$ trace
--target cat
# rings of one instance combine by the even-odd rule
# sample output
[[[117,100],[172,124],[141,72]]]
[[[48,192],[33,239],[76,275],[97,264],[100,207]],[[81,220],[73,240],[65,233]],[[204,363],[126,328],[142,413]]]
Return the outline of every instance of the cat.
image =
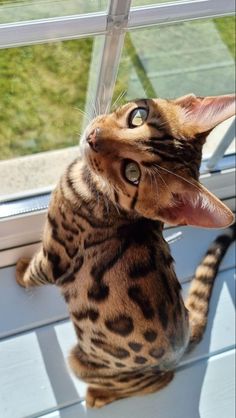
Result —
[[[69,362],[75,374],[88,383],[86,399],[87,406],[100,407],[115,400],[139,394],[151,393],[167,385],[173,377],[175,367],[185,352],[196,345],[201,339],[206,326],[209,301],[218,266],[227,248],[233,239],[232,229],[218,238],[209,250],[197,270],[185,304],[181,296],[181,288],[175,273],[169,247],[162,234],[164,224],[201,226],[208,228],[222,228],[232,224],[234,217],[231,211],[216,197],[200,184],[198,179],[203,145],[209,132],[217,125],[235,113],[235,95],[201,98],[191,94],[174,100],[156,99],[135,100],[126,104],[110,114],[97,116],[87,127],[81,139],[79,156],[67,169],[53,193],[49,207],[41,247],[32,259],[19,259],[16,268],[16,279],[19,285],[26,287],[53,283],[59,287],[68,305],[69,312],[79,341],[70,353]]]

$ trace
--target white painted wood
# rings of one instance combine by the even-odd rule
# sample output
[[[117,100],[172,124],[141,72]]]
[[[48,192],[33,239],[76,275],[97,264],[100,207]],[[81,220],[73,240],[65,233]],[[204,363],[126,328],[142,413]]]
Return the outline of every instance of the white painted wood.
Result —
[[[78,399],[84,399],[86,386],[84,382],[78,380],[68,372],[69,369],[67,359],[58,341],[55,324],[35,330],[40,347],[45,366],[53,389],[56,400],[58,405],[64,406],[78,401]],[[70,341],[70,337],[68,342],[71,349],[73,346],[75,341]],[[73,336],[72,332],[70,336]]]
[[[44,223],[47,210],[41,210],[43,211],[33,212],[29,214],[25,214],[4,219],[0,219],[0,235],[1,239],[0,244],[0,250],[10,248],[17,246],[36,242],[40,240],[41,238]]]
[[[131,398],[118,401],[107,406],[99,410],[90,410],[86,408],[84,402],[72,406],[43,416],[42,418],[73,418],[77,417],[82,418],[129,418],[135,416],[135,418],[221,418],[235,418],[235,412],[234,399],[235,393],[234,364],[234,351],[232,350],[213,357],[208,360],[203,360],[177,372],[173,381],[165,388],[159,392],[148,396]]]
[[[80,398],[84,398],[86,391],[87,385],[82,381],[76,378],[69,368],[67,359],[71,349],[76,344],[77,340],[73,326],[71,322],[67,321],[62,324],[55,325],[54,329],[57,337],[57,340],[64,357],[65,364],[67,364],[67,370],[74,384],[76,390]]]
[[[19,418],[28,416],[39,411],[47,410],[56,406],[56,400],[54,396],[50,381],[46,371],[38,342],[34,332],[29,334],[20,336],[16,338],[2,341],[0,345],[0,414],[1,418]]]
[[[39,248],[40,247],[40,243],[34,243],[36,244],[31,244],[23,246],[17,247],[13,249],[2,250],[0,253],[0,268],[4,268],[5,266],[9,266],[14,264],[22,257],[31,258]]]
[[[179,281],[183,282],[192,277],[196,268],[201,261],[211,242],[219,235],[224,233],[224,231],[203,229],[199,228],[180,227],[165,231],[163,236],[167,236],[173,232],[182,232],[182,238],[170,245],[172,255],[175,261],[175,268]],[[221,270],[235,266],[235,242],[229,249],[220,267]]]
[[[14,278],[15,272],[15,267],[9,267],[4,269],[0,269],[0,338],[9,335],[20,332],[63,319],[68,317],[66,305],[60,294],[58,289],[53,286],[47,286],[29,289],[26,290],[17,285]]]
[[[60,323],[53,323],[17,337],[8,338],[0,342],[0,385],[11,389],[11,404],[9,408],[9,396],[0,397],[0,417],[7,418],[23,418],[31,416],[37,417],[46,412],[45,408],[61,408],[75,403],[84,398],[86,385],[74,378],[70,372],[68,374],[67,358],[69,351],[76,341],[72,324],[67,321]],[[208,363],[202,361],[208,357],[222,358],[216,354],[231,350],[235,340],[234,295],[234,269],[220,273],[213,293],[208,326],[204,339],[197,349],[189,356],[184,358],[176,377],[173,390],[171,385],[166,390],[168,394],[161,398],[161,418],[179,418],[182,410],[178,410],[178,415],[171,415],[173,411],[169,409],[170,403],[166,398],[183,399],[181,393],[185,393],[186,400],[191,400],[186,413],[198,412],[196,403],[199,402],[200,384],[204,386],[204,391],[200,398],[200,405],[204,414],[198,415],[182,415],[187,418],[200,418],[211,417],[212,405],[207,404],[208,391],[213,390],[213,397],[218,395],[218,382],[215,377],[215,386],[211,387],[211,383],[205,388],[206,377],[204,376]],[[121,409],[121,416],[125,418],[136,405],[136,399],[120,402],[114,405],[114,410],[109,407],[103,410],[110,412],[103,418],[115,418]],[[155,418],[159,402],[156,406],[157,394],[147,398],[149,402],[142,398],[140,403],[145,402],[147,414],[136,416],[142,418],[147,416]],[[232,404],[228,392],[229,382],[224,380],[224,376],[219,375],[225,383],[225,389],[220,396],[224,396],[225,407],[230,411]],[[59,413],[62,418],[65,410],[73,414],[64,416],[73,418],[77,416],[83,417],[84,406],[80,405],[81,410],[73,409],[63,410]],[[19,394],[21,398],[20,403],[24,409],[29,402],[29,410],[25,410],[24,414],[18,416],[18,400]],[[17,387],[20,381],[25,388],[31,387],[31,392],[26,390],[19,391]],[[49,396],[47,391],[44,398],[43,386],[49,388],[49,394],[53,391],[53,397]],[[200,371],[195,372],[195,364],[202,364]],[[15,316],[20,316],[20,306],[15,309]],[[9,414],[5,416],[2,412],[11,407]],[[204,415],[207,407],[209,405],[210,415]],[[184,293],[186,294],[188,285],[184,283]],[[35,392],[42,395],[35,399]],[[9,377],[11,386],[6,383]],[[221,415],[230,418],[234,418],[229,415]],[[183,373],[185,377],[178,380]],[[7,317],[1,313],[1,318]],[[31,373],[25,371],[31,368]],[[163,415],[169,411],[170,415]],[[213,366],[211,374],[215,371]],[[226,370],[225,365],[222,372]],[[213,417],[218,418],[218,414]],[[189,367],[192,371],[188,372]]]
[[[23,418],[36,414],[43,413],[49,410],[69,405],[84,399],[85,391],[85,383],[77,381],[77,391],[67,369],[68,368],[57,340],[54,326],[46,326],[32,332],[4,340],[0,344],[0,418]]]

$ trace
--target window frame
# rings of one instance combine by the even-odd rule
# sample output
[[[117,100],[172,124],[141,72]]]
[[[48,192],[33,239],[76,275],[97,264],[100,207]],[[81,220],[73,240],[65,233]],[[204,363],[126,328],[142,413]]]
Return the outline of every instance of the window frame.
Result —
[[[99,69],[96,62],[96,80],[92,81],[88,89],[90,100],[95,98],[94,103],[97,101],[100,105],[100,111],[103,112],[109,111],[124,42],[125,32],[132,30],[157,25],[171,24],[176,22],[215,17],[234,15],[235,9],[235,5],[234,0],[227,0],[227,2],[222,2],[222,0],[178,0],[170,2],[137,7],[132,7],[132,0],[109,0],[108,10],[104,12],[99,12],[54,18],[38,19],[27,21],[0,24],[0,49],[52,42],[76,39],[98,35],[104,35],[104,40],[100,46],[100,51],[96,51],[96,55],[99,55]],[[101,88],[105,85],[105,91]]]
[[[146,27],[159,24],[168,24],[180,21],[234,15],[235,11],[235,5],[234,0],[227,0],[227,2],[222,2],[222,0],[179,0],[137,7],[132,7],[131,0],[109,0],[108,12],[97,12],[78,15],[33,20],[0,24],[0,48],[6,48],[29,45],[46,42],[51,42],[74,39],[95,35],[104,34],[108,36],[113,32],[118,32],[123,33],[123,31]]]

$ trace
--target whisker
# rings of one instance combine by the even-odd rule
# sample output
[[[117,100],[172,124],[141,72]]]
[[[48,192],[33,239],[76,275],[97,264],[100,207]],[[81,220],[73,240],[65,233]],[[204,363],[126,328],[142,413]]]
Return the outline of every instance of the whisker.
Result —
[[[119,207],[117,203],[112,200],[114,199],[111,199],[111,202],[117,211],[117,212],[120,216],[120,211]],[[119,195],[119,190],[114,184],[111,189],[114,189]]]
[[[103,84],[103,103],[105,102],[106,98],[106,93],[105,95],[106,91],[105,84]],[[107,114],[108,112],[109,107],[110,103],[109,100],[108,102],[105,109],[104,113]]]
[[[95,100],[95,103],[96,115],[97,117],[100,113],[99,106],[99,101],[97,97]]]
[[[91,102],[92,107],[94,112],[95,117],[99,116],[98,115],[98,109],[96,103],[97,99],[95,99],[95,103],[93,102]]]
[[[122,92],[117,96],[117,97],[113,103],[111,107],[112,111],[114,109],[121,96]]]
[[[152,171],[153,183],[154,181],[156,188],[156,192],[158,189],[157,180],[155,175]]]
[[[171,192],[171,191],[168,185],[160,173],[157,167],[155,167],[157,171],[157,173],[160,177],[163,183],[166,187],[170,194]]]
[[[150,174],[151,187],[151,191],[154,190],[153,185],[153,179],[154,173],[152,172],[148,172],[149,176]]]
[[[120,211],[120,210],[117,204],[115,204],[112,200],[113,205],[115,208],[119,216],[121,214]]]
[[[118,104],[123,98],[127,92],[127,90],[123,90],[125,91],[121,91],[121,92],[116,99],[112,105],[111,109],[114,109],[117,104],[118,106]]]
[[[110,111],[110,100],[107,104],[105,111],[105,114],[108,114]]]
[[[201,190],[200,187],[199,187],[194,183],[189,180],[188,180],[182,176],[175,173],[163,167],[162,167],[156,163],[153,164],[154,168],[156,166],[157,168],[167,172],[170,174],[174,175],[175,177],[179,178],[192,186],[194,186],[196,189]]]
[[[87,97],[87,102],[91,110],[90,111],[90,119],[91,119],[97,116],[97,110],[94,102],[92,98],[91,97]]]
[[[101,96],[100,98],[98,97],[97,96],[96,100],[95,104],[96,102],[96,106],[98,113],[99,116],[101,113]]]
[[[73,109],[77,111],[84,117],[89,120],[90,120],[90,115],[86,112],[81,109],[74,106],[73,105]]]
[[[147,88],[143,87],[144,93],[144,97],[148,98],[148,93]]]
[[[110,103],[108,103],[105,110],[105,114],[108,114],[109,112]]]
[[[104,114],[108,114],[110,110],[110,107],[111,103],[110,99],[109,99],[106,106],[104,113]],[[106,96],[106,92],[105,83],[104,86],[104,91],[103,89],[104,93],[103,100],[105,103]]]

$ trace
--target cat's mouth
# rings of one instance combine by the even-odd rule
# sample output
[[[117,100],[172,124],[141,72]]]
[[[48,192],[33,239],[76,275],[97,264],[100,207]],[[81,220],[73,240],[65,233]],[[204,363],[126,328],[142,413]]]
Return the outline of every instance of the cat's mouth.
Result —
[[[95,163],[95,161],[94,154],[95,154],[88,144],[86,140],[86,138],[84,134],[81,138],[80,143],[80,149],[82,157],[85,161],[85,162],[92,170],[96,172],[97,163]]]

